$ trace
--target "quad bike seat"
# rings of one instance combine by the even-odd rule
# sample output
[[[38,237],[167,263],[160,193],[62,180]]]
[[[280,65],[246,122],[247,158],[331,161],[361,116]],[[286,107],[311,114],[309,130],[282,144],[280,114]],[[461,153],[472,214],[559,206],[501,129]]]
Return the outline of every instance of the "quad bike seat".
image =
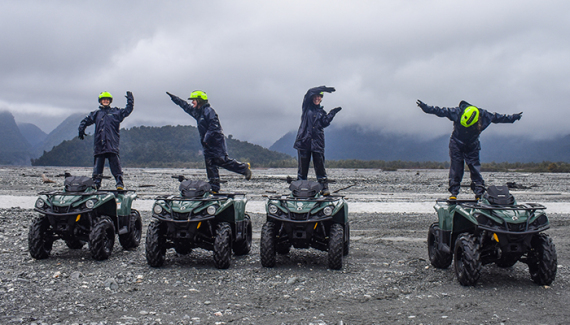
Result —
[[[319,182],[304,180],[297,180],[290,183],[289,187],[294,197],[303,198],[308,198],[313,197],[317,194],[322,190],[322,186]]]
[[[93,180],[92,178],[85,176],[67,176],[64,183],[66,193],[67,192],[82,192],[86,190],[86,189],[90,187],[94,187]]]
[[[180,183],[179,189],[183,197],[187,198],[191,198],[200,197],[211,190],[211,185],[207,182],[200,180],[185,180]]]
[[[493,186],[488,187],[484,197],[490,204],[498,206],[510,206],[514,205],[515,200],[513,195],[509,191],[508,186]]]

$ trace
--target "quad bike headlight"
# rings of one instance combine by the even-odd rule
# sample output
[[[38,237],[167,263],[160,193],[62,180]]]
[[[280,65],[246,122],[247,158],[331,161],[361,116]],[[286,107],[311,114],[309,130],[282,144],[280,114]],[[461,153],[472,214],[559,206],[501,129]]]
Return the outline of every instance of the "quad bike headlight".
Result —
[[[331,216],[333,211],[332,207],[330,206],[328,206],[323,209],[323,211],[324,215],[329,216]]]
[[[163,209],[161,205],[157,204],[156,203],[153,207],[153,212],[158,215],[160,215],[163,211]]]
[[[43,199],[39,198],[38,198],[35,204],[36,208],[42,209],[45,205],[45,203]]]
[[[272,214],[277,214],[278,210],[277,206],[273,205],[269,205],[268,208],[269,213]]]
[[[214,205],[212,205],[208,207],[207,210],[206,210],[209,215],[214,215],[216,213],[217,207]]]
[[[89,209],[91,209],[95,206],[96,200],[89,200],[85,203],[85,207]]]

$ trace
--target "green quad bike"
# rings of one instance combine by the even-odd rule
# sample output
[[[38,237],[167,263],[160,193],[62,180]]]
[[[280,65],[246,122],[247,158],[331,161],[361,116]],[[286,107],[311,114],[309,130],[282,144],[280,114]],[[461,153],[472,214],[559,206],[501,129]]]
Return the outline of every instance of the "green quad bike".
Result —
[[[236,255],[245,255],[250,252],[252,239],[252,225],[250,217],[245,211],[247,200],[244,193],[212,193],[210,184],[200,180],[189,180],[182,176],[172,176],[180,181],[180,196],[161,196],[156,199],[153,208],[153,221],[149,224],[146,239],[146,258],[149,265],[153,267],[161,267],[165,261],[165,256],[167,248],[174,248],[177,253],[182,255],[191,253],[193,248],[201,248],[212,251],[215,266],[220,269],[226,269],[230,267],[231,251]]]
[[[134,191],[120,190],[108,190],[96,189],[92,178],[81,176],[73,176],[66,174],[64,191],[40,192],[34,208],[40,215],[33,220],[29,229],[28,240],[28,247],[31,256],[36,259],[44,259],[49,257],[52,249],[53,242],[58,239],[64,240],[67,246],[72,249],[80,249],[88,242],[92,257],[96,260],[103,260],[108,259],[112,252],[115,240],[115,234],[119,234],[119,241],[123,248],[129,250],[138,247],[142,232],[142,223],[140,213],[130,207],[137,196]]]
[[[321,194],[322,187],[320,183],[312,181],[300,180],[293,181],[289,178],[291,194],[287,194],[269,197],[266,206],[267,219],[261,230],[260,251],[261,264],[265,267],[274,267],[276,263],[276,253],[284,255],[288,254],[291,247],[298,248],[315,248],[319,250],[328,252],[328,265],[330,269],[341,270],[343,263],[343,257],[349,253],[350,228],[348,218],[348,205],[343,196],[333,195],[325,196]]]
[[[473,287],[479,279],[483,265],[493,263],[504,268],[512,266],[518,261],[528,264],[531,280],[540,285],[549,285],[554,281],[557,270],[557,257],[554,242],[543,232],[551,227],[543,205],[535,203],[517,204],[507,186],[490,186],[481,200],[438,200],[434,207],[437,212],[439,221],[430,226],[427,239],[429,260],[434,267],[444,269],[450,266],[453,260],[455,273],[461,285]]]

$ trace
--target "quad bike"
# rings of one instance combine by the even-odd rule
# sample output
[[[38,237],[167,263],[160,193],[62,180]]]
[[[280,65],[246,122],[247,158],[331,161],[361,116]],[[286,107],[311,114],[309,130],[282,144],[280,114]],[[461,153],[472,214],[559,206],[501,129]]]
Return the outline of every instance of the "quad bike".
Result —
[[[190,254],[194,248],[201,248],[212,251],[215,266],[220,269],[226,269],[230,267],[231,251],[236,255],[244,255],[250,252],[252,237],[252,224],[249,215],[244,212],[247,201],[244,193],[212,193],[210,184],[200,180],[189,180],[182,176],[172,176],[180,181],[180,195],[162,196],[156,198],[153,208],[153,219],[148,228],[146,242],[146,258],[149,265],[153,267],[161,267],[165,261],[165,256],[167,248],[174,248],[178,254]]]
[[[438,200],[434,207],[437,212],[439,220],[430,226],[427,239],[429,260],[434,267],[444,269],[450,266],[454,261],[454,269],[459,282],[465,286],[474,286],[480,277],[482,266],[492,263],[504,268],[513,266],[517,261],[528,264],[531,280],[540,285],[549,285],[554,281],[557,270],[557,256],[554,243],[544,231],[551,227],[543,205],[535,203],[517,204],[507,186],[490,186],[481,200]]]
[[[302,180],[293,181],[289,178],[291,194],[287,194],[269,197],[266,206],[267,219],[261,230],[260,250],[261,264],[265,267],[274,267],[276,263],[276,253],[287,255],[291,247],[298,248],[315,248],[319,250],[328,252],[328,265],[330,269],[341,269],[343,264],[343,257],[349,253],[349,239],[350,234],[348,216],[348,206],[343,196],[335,195],[321,195],[322,185],[318,182]]]
[[[63,239],[70,249],[81,249],[87,242],[92,256],[95,260],[105,260],[111,255],[115,240],[115,234],[119,234],[119,241],[124,249],[133,249],[139,246],[142,230],[142,224],[141,217],[138,211],[130,207],[137,196],[134,191],[120,190],[108,190],[96,189],[92,178],[81,176],[73,176],[66,174],[64,192],[58,191],[40,192],[34,208],[40,215],[33,220],[29,229],[28,244],[30,255],[36,259],[44,259],[50,256],[54,240]]]

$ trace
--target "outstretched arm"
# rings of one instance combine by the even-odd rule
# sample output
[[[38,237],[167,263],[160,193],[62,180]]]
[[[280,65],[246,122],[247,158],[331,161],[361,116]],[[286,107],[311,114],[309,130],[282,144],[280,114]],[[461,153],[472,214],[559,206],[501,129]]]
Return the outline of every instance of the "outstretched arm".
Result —
[[[189,103],[182,99],[168,92],[166,92],[174,103],[179,106],[187,113],[193,117],[197,119],[198,117],[195,107],[194,109]]]
[[[446,117],[450,120],[455,122],[458,118],[459,110],[459,108],[440,108],[436,106],[430,106],[424,103],[420,100],[417,100],[417,105],[426,113],[435,115],[439,117]]]
[[[522,112],[519,113],[510,115],[509,115],[494,113],[489,113],[491,117],[491,122],[494,123],[513,123],[516,121],[520,120],[522,117]]]

